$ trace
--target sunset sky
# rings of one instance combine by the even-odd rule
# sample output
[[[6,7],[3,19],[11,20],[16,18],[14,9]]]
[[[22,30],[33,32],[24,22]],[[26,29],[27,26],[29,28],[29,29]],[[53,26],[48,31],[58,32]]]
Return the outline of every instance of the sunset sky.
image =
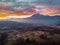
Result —
[[[38,13],[42,14],[43,15],[53,16],[58,15],[60,16],[60,0],[0,0],[0,19],[4,19],[13,18],[25,18],[30,17],[35,14]]]

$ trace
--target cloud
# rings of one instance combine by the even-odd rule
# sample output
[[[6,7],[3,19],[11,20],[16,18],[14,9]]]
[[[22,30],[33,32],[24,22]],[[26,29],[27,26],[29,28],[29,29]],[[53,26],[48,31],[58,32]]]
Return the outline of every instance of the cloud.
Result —
[[[28,0],[30,1],[26,0],[17,0],[17,2],[32,2],[37,0]]]
[[[8,19],[17,18],[27,18],[32,16],[32,13],[31,15],[29,14],[30,15],[26,14],[28,15],[24,14],[19,14],[15,13],[3,12],[1,13],[0,11],[0,20]]]
[[[18,17],[19,18],[20,17],[20,18],[25,18],[26,17],[27,18],[27,17],[30,17],[31,15],[34,15],[35,13],[39,13],[44,15],[48,15],[48,16],[55,16],[57,14],[57,15],[60,15],[60,6],[59,3],[60,1],[57,1],[57,0],[56,1],[55,0],[52,1],[52,0],[30,0],[28,1],[28,0],[18,0],[16,1],[16,0],[3,0],[2,1],[0,0],[0,12],[2,12],[2,13],[0,13],[0,18],[2,19],[2,18],[5,18],[6,17],[6,18],[9,17],[10,19],[11,17],[16,17],[17,18]],[[17,16],[17,17],[16,16]],[[19,17],[18,16],[19,16]],[[20,17],[21,16],[21,17]]]
[[[1,5],[6,6],[14,6],[15,4],[15,2],[0,2],[0,6],[3,6]]]
[[[36,12],[44,15],[55,16],[53,15],[58,14],[59,16],[60,12],[60,6],[58,5],[45,4],[41,4],[37,3],[39,4],[34,3],[36,4],[31,5],[35,7]]]
[[[13,12],[15,11],[11,12],[13,11],[0,11],[0,19],[5,19],[18,18],[24,18],[31,17],[33,15],[34,11],[35,10],[30,9],[27,9],[23,10],[19,11],[21,10],[17,11]]]

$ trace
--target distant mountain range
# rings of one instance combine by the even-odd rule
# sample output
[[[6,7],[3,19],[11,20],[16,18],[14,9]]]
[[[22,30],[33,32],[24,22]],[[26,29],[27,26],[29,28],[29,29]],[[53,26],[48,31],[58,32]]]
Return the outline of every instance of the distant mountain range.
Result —
[[[36,26],[49,25],[56,25],[60,24],[60,16],[45,16],[40,14],[36,14],[31,17],[23,19],[10,19],[2,21],[0,21],[0,29],[2,27],[6,28],[4,27],[15,27],[13,28],[17,27],[21,27],[20,26],[24,27],[25,26],[29,27],[30,26]]]
[[[60,24],[59,21],[60,23],[60,16],[45,16],[38,13],[39,14],[35,14],[31,17],[22,19],[12,19],[12,21],[15,21],[23,23],[28,23],[41,25],[53,25]]]
[[[41,14],[37,13],[38,14],[35,14],[31,17],[27,18],[30,19],[60,19],[60,16],[55,15],[57,16],[45,16]]]
[[[54,25],[59,23],[60,21],[60,16],[45,16],[38,13],[38,14],[33,15],[32,17],[26,18],[26,20],[32,20],[33,23],[43,24],[48,25]]]
[[[29,31],[29,30],[40,30],[40,31],[48,31],[48,32],[60,33],[60,16],[45,16],[40,14],[35,14],[35,15],[33,15],[32,17],[29,17],[30,18],[18,19],[18,18],[17,19],[16,18],[14,19],[3,20],[3,21],[0,21],[0,31],[4,30],[3,31],[7,31],[7,30],[22,30],[22,31]],[[49,27],[52,27],[52,28]],[[47,27],[46,26],[47,26]],[[53,29],[52,28],[53,28]],[[52,29],[52,30],[51,30]],[[58,31],[57,31],[58,30]]]

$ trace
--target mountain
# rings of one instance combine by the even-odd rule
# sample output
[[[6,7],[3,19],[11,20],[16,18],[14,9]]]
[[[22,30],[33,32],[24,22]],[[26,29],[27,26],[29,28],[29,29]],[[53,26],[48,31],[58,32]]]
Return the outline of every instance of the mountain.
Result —
[[[45,16],[41,14],[37,13],[38,14],[34,14],[32,17],[26,18],[29,19],[60,19],[60,16]]]
[[[40,15],[38,12],[37,14],[35,14],[31,17],[27,18],[30,19],[42,19],[40,18],[44,17],[44,15]]]
[[[41,14],[37,13],[38,14],[35,14],[32,16],[28,18],[18,19],[20,18],[15,19],[17,18],[13,19],[10,19],[7,21],[11,20],[9,21],[13,21],[21,23],[33,24],[38,25],[55,25],[60,24],[59,21],[60,23],[60,16],[45,16]]]
[[[33,22],[34,23],[47,25],[54,25],[58,23],[59,21],[60,23],[60,16],[45,16],[38,13],[39,14],[35,14],[31,17],[24,19],[27,20],[31,21],[31,24]]]

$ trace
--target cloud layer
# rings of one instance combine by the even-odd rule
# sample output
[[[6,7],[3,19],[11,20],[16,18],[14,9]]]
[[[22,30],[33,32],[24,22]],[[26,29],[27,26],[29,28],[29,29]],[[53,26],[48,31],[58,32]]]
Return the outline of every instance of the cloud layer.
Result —
[[[26,0],[0,0],[0,18],[6,17],[4,18],[6,18],[10,16],[10,17],[17,16],[18,17],[19,15],[20,19],[22,15],[23,19],[25,16],[25,18],[35,14],[35,13],[39,13],[45,15],[51,16],[60,15],[60,7],[59,3],[60,5],[60,0],[28,0],[30,1]],[[2,13],[1,14],[1,12],[2,12]]]

